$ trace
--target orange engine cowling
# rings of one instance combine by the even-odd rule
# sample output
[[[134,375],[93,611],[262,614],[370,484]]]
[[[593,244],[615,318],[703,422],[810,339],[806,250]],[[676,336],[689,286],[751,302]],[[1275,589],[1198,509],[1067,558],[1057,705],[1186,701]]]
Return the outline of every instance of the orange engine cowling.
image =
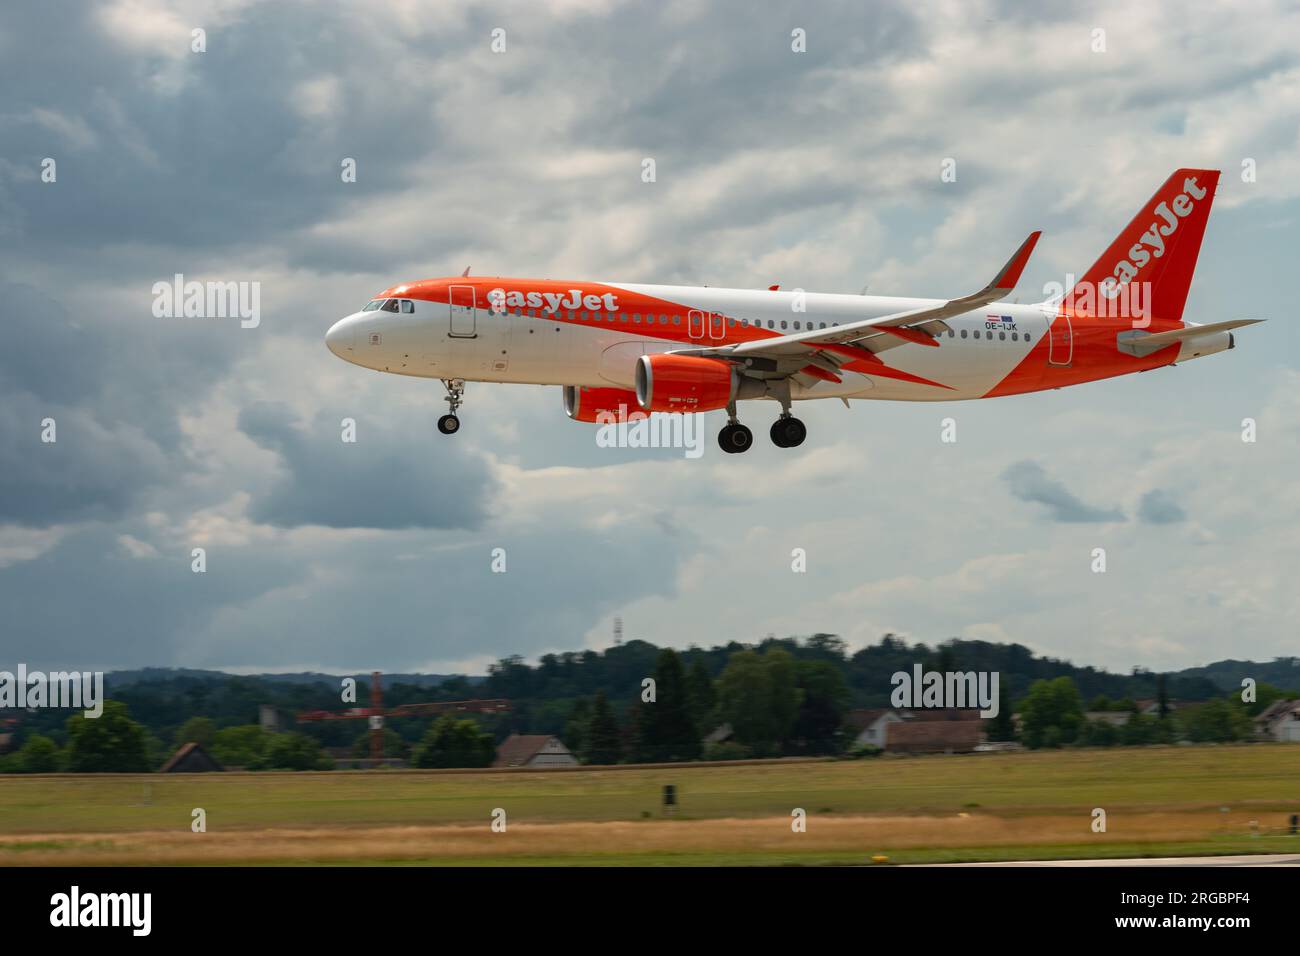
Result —
[[[636,393],[627,389],[597,387],[564,386],[563,395],[565,413],[573,420],[582,422],[621,423],[628,421],[628,416],[644,417],[644,413],[638,406]]]
[[[642,355],[638,360],[635,373],[636,397],[642,410],[654,412],[704,412],[725,407],[736,395],[738,377],[731,364],[720,359],[666,354]]]

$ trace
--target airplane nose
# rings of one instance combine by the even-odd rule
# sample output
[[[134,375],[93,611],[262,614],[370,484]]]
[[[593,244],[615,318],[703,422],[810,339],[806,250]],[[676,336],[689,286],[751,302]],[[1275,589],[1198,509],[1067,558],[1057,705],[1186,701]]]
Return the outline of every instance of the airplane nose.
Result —
[[[355,330],[355,323],[352,315],[335,322],[326,333],[325,342],[331,352],[341,358],[348,359],[353,351],[353,342]]]

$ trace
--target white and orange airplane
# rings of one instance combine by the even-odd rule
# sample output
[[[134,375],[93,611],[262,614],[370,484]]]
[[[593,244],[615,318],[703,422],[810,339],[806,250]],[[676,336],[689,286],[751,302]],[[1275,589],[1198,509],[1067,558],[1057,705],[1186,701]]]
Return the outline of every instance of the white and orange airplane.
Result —
[[[931,401],[988,398],[1058,388],[1164,366],[1234,348],[1233,329],[1262,320],[1242,319],[1199,326],[1181,320],[1219,175],[1216,170],[1179,169],[1164,183],[1068,294],[1033,305],[1006,304],[1041,233],[1032,233],[984,290],[945,300],[760,290],[484,277],[437,278],[395,285],[328,329],[326,344],[339,358],[374,370],[443,380],[450,409],[437,423],[444,434],[457,432],[466,381],[562,385],[565,412],[578,422],[623,421],[652,412],[697,413],[726,408],[729,421],[718,436],[725,452],[744,452],[753,442],[751,430],[738,421],[738,402],[751,399],[774,400],[782,409],[769,434],[777,447],[798,447],[806,437],[805,425],[791,414],[792,402],[822,398]]]

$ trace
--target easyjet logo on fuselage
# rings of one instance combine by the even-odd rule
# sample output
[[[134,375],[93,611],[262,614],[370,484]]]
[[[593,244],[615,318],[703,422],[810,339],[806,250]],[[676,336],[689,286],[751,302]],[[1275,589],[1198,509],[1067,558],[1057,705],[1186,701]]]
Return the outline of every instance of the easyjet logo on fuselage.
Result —
[[[493,309],[498,311],[505,308],[545,308],[552,312],[560,310],[619,311],[615,293],[586,294],[580,289],[569,289],[567,293],[507,291],[499,287],[488,292],[488,300]]]
[[[1099,282],[1099,292],[1109,300],[1118,296],[1121,287],[1136,277],[1141,269],[1154,258],[1162,257],[1166,248],[1166,239],[1175,233],[1182,219],[1186,218],[1195,209],[1195,201],[1205,198],[1208,190],[1197,186],[1195,176],[1184,179],[1183,190],[1170,202],[1162,201],[1154,210],[1158,217],[1130,248],[1126,258],[1120,260],[1113,269],[1113,276]]]

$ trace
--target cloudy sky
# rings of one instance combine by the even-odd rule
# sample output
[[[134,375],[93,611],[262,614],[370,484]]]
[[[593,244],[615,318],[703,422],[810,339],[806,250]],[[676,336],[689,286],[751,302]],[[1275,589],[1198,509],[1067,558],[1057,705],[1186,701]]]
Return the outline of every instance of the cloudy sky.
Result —
[[[1294,4],[840,3],[486,3],[90,0],[57,5],[5,4],[0,22],[0,558],[0,664],[86,669],[157,665],[260,669],[483,671],[498,656],[607,646],[616,614],[629,636],[680,646],[832,630],[859,647],[891,630],[928,643],[955,636],[1021,642],[1040,652],[1123,670],[1296,654],[1300,552],[1300,364],[1292,305],[1300,227],[1300,16]],[[324,329],[394,282],[462,272],[552,277],[944,296],[979,288],[1031,228],[1045,233],[1018,291],[1025,302],[1088,265],[1175,167],[1224,169],[1186,319],[1269,318],[1237,336],[1237,351],[1125,379],[973,404],[810,403],[800,408],[811,437],[798,453],[769,446],[764,402],[752,453],[727,457],[712,442],[723,416],[709,415],[705,456],[597,447],[594,428],[565,419],[559,388],[469,385],[459,436],[440,437],[441,385],[347,366],[323,347]],[[190,279],[261,282],[261,320],[155,318],[152,285],[178,272]],[[358,442],[340,441],[341,418],[356,418]],[[942,418],[957,420],[957,443],[940,442]],[[206,548],[207,572],[190,571],[194,547]],[[792,549],[807,551],[807,573],[791,572]],[[494,548],[506,549],[507,573],[491,573]],[[957,182],[939,181],[944,159],[957,161]],[[655,158],[657,182],[641,182],[643,158]],[[1107,572],[1092,573],[1093,549],[1106,548]],[[44,418],[57,421],[57,442],[40,441]],[[1258,441],[1242,442],[1243,418],[1258,422]],[[791,51],[792,30],[806,30],[806,53]],[[357,182],[341,181],[343,159],[356,160]],[[193,29],[206,30],[206,52],[191,51]]]

